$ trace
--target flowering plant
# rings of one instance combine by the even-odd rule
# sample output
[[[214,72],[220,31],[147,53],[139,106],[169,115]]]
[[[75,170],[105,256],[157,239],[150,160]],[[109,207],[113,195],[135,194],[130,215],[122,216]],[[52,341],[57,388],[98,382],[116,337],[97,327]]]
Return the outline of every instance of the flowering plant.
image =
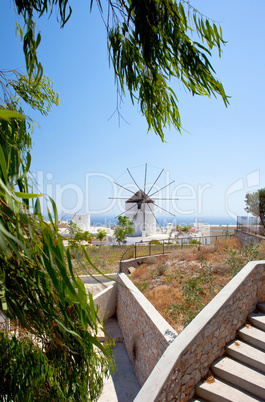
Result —
[[[185,234],[190,235],[198,232],[198,229],[195,228],[190,225],[183,226],[181,225],[177,225],[176,228],[176,236],[180,235],[184,235]]]

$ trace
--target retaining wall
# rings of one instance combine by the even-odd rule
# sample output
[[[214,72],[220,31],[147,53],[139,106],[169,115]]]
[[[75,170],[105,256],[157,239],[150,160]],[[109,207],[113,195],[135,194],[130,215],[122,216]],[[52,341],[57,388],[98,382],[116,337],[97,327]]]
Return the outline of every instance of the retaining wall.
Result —
[[[124,343],[129,357],[133,365],[135,373],[140,384],[143,385],[169,344],[172,343],[177,336],[176,332],[158,312],[123,272],[118,275],[118,280],[121,284],[117,286],[117,311],[116,311],[118,322],[124,338]],[[145,402],[150,400],[148,397]]]
[[[104,321],[116,314],[117,292],[117,273],[111,273],[107,275],[80,275],[79,278],[83,281],[87,293],[92,293],[95,305],[98,305],[101,316]]]
[[[158,257],[165,257],[165,260],[168,259],[168,255],[166,254],[160,254],[156,255],[146,256],[134,258],[120,261],[119,266],[119,272],[123,272],[124,273],[129,274],[128,268],[133,267],[137,267],[146,261],[150,261],[154,260]]]
[[[256,235],[251,233],[244,232],[236,229],[235,232],[235,237],[237,237],[240,241],[243,246],[247,244],[252,241],[254,243],[258,243],[262,241],[265,241],[265,237],[260,235]]]
[[[265,261],[254,261],[247,264],[197,316],[180,334],[177,338],[166,350],[133,402],[174,401],[187,401],[193,397],[196,384],[207,375],[209,367],[216,359],[224,354],[226,344],[234,339],[237,331],[246,321],[248,314],[253,311],[257,303],[265,301]]]
[[[116,312],[117,300],[117,288],[118,284],[114,283],[99,293],[93,298],[94,302],[94,304],[98,306],[99,307],[99,311],[102,317],[103,321],[105,321],[110,318],[114,316]]]

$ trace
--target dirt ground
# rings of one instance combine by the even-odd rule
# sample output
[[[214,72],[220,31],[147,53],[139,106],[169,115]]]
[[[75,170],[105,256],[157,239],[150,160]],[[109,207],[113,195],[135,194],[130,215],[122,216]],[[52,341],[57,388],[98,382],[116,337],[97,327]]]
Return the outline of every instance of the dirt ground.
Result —
[[[243,248],[237,239],[222,239],[211,245],[174,250],[169,256],[162,256],[157,258],[155,262],[144,263],[137,268],[130,276],[135,285],[142,291],[145,296],[179,334],[183,329],[201,310],[231,279],[248,261],[255,259],[264,259],[265,253],[265,243],[258,246],[251,245],[247,248]]]

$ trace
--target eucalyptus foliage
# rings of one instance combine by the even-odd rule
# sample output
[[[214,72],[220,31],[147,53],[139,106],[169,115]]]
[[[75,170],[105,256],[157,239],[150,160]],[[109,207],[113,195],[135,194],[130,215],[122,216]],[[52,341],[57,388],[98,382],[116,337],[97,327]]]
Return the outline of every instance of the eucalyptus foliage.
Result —
[[[59,105],[59,96],[53,90],[51,81],[43,75],[43,70],[37,56],[37,50],[41,38],[39,33],[35,34],[35,23],[33,19],[33,11],[30,7],[25,13],[25,31],[18,26],[21,35],[26,61],[27,75],[23,76],[15,70],[0,71],[0,82],[3,94],[0,107],[0,312],[11,321],[11,331],[4,333],[0,332],[0,399],[10,401],[79,401],[96,400],[102,389],[104,376],[110,375],[111,364],[111,345],[102,346],[96,335],[100,318],[94,305],[92,295],[87,296],[83,282],[74,273],[70,253],[64,246],[58,230],[58,217],[55,202],[51,200],[53,211],[49,213],[49,222],[44,221],[41,212],[38,191],[34,191],[35,186],[29,179],[32,143],[32,121],[23,114],[22,100],[46,116],[53,105]],[[26,1],[21,1],[21,6],[26,8]],[[85,254],[89,264],[89,256]]]
[[[52,200],[54,219],[49,212],[50,222],[45,222],[42,217],[38,200],[40,194],[32,194],[27,175],[30,167],[29,150],[31,146],[30,135],[27,131],[27,122],[21,113],[21,117],[0,119],[0,132],[1,136],[0,157],[0,309],[11,322],[16,322],[24,332],[24,336],[0,334],[0,373],[2,380],[0,384],[0,395],[8,400],[17,400],[30,401],[34,400],[75,401],[96,400],[102,388],[103,377],[109,373],[110,365],[110,350],[102,346],[96,337],[98,321],[98,317],[91,294],[88,301],[84,285],[74,273],[69,251],[64,248],[62,239],[58,232],[58,217],[55,204]]]
[[[118,243],[121,244],[125,239],[127,235],[133,235],[134,231],[133,224],[134,223],[130,221],[128,217],[124,216],[119,216],[118,219],[118,225],[115,230],[114,233],[114,235]]]
[[[245,210],[253,215],[259,218],[262,225],[265,229],[265,188],[261,189],[260,189],[255,192],[246,194],[246,198],[245,200],[246,206]]]
[[[148,126],[148,130],[152,129],[164,142],[164,129],[172,125],[181,132],[181,120],[179,111],[177,94],[172,88],[173,79],[178,79],[192,95],[220,96],[227,107],[228,98],[221,83],[215,76],[215,72],[209,60],[213,48],[217,49],[220,57],[224,43],[221,27],[213,21],[201,14],[185,0],[104,0],[90,0],[90,10],[96,2],[107,30],[110,65],[112,64],[120,98],[128,91],[132,102],[139,104],[141,112],[145,116]],[[37,49],[41,40],[40,32],[35,33],[35,23],[32,16],[42,16],[45,12],[49,15],[55,11],[59,22],[62,28],[66,24],[72,12],[69,0],[14,0],[18,13],[23,16],[26,26],[25,30],[20,29],[25,54],[27,70],[29,75],[39,81],[43,70],[42,66],[37,56]]]

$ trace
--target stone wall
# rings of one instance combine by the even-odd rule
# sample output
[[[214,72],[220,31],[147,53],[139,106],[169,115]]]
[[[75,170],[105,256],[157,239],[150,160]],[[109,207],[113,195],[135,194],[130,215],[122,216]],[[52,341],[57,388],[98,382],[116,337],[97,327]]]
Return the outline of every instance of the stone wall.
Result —
[[[157,259],[157,257],[164,258],[166,262],[167,258],[168,260],[168,255],[166,254],[157,254],[159,255],[155,255],[140,257],[120,261],[119,266],[119,272],[122,272],[126,274],[129,274],[128,268],[133,267],[137,267],[143,263],[147,261],[151,262]]]
[[[251,233],[244,232],[237,229],[235,231],[235,237],[237,237],[240,241],[243,246],[249,243],[249,242],[258,243],[262,241],[265,241],[265,237],[260,235],[256,235]]]
[[[120,283],[117,288],[118,292],[117,299],[117,313],[118,322],[124,338],[124,343],[129,357],[133,365],[135,373],[140,384],[143,385],[167,347],[177,337],[177,333],[157,311],[138,289],[134,285],[124,273],[118,274],[118,280]]]
[[[104,322],[105,321],[114,316],[116,312],[117,298],[117,283],[114,283],[103,290],[95,296],[93,298],[95,306],[98,306],[99,310],[99,312]]]
[[[248,314],[253,311],[257,303],[265,301],[265,261],[249,262],[197,316],[181,333],[177,338],[167,349],[133,402],[158,401],[187,401],[194,396],[196,384],[207,375],[210,366],[216,359],[224,354],[226,344],[234,339],[237,331],[246,321]]]

